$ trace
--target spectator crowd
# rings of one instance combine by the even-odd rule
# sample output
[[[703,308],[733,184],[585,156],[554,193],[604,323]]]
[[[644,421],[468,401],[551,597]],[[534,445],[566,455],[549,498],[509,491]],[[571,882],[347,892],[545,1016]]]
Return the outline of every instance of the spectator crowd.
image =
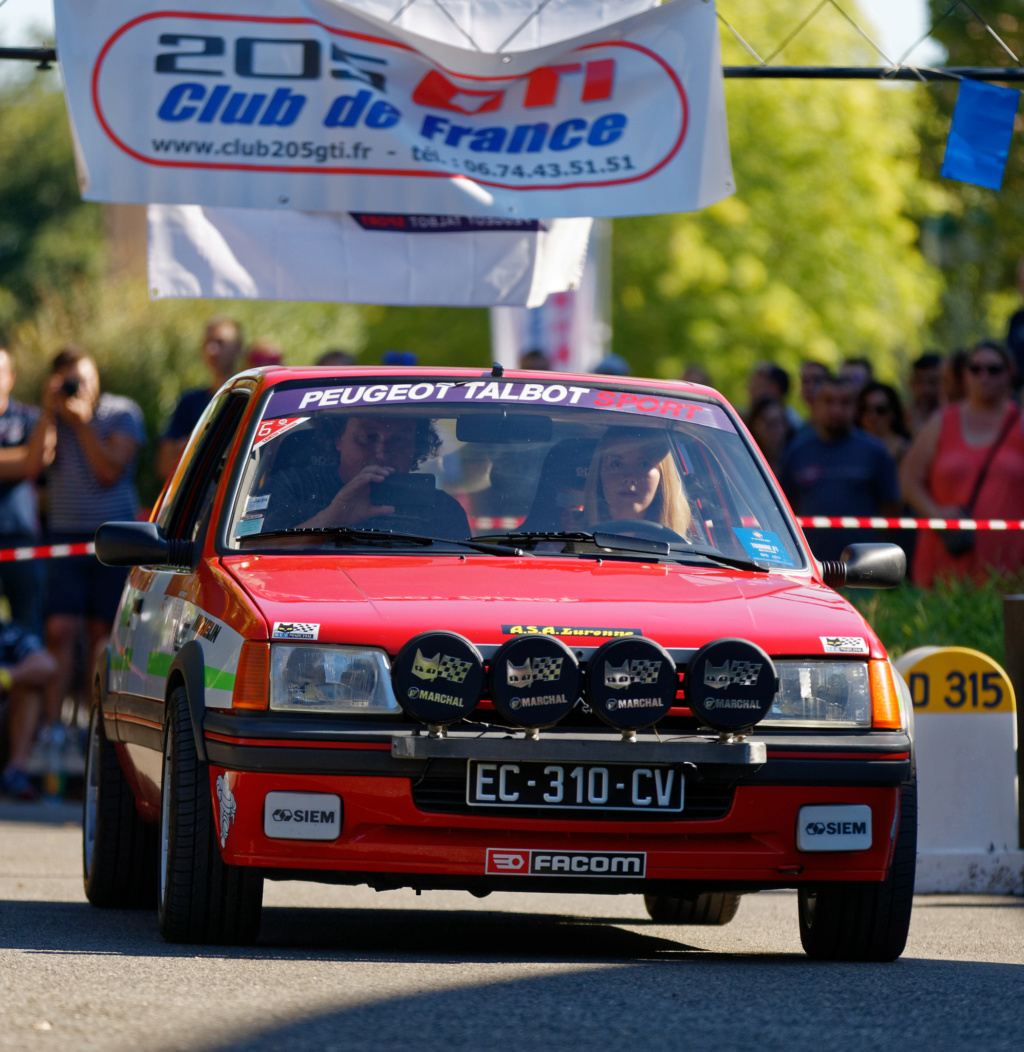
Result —
[[[760,363],[749,376],[746,422],[797,515],[950,517],[1024,519],[1024,425],[1018,403],[1024,370],[1024,310],[1011,321],[1009,345],[987,340],[947,356],[926,353],[911,364],[903,398],[896,388],[875,379],[870,361],[851,356],[836,370],[810,359],[801,362],[797,395],[792,398],[790,373],[775,363]],[[83,773],[84,697],[109,636],[128,571],[102,565],[93,556],[0,561],[0,794],[30,800],[41,791],[59,798],[64,775]],[[102,522],[140,517],[134,474],[146,436],[142,411],[131,399],[103,390],[97,364],[83,349],[68,346],[53,358],[36,407],[12,398],[16,375],[13,356],[0,345],[0,550],[88,542]],[[228,318],[213,318],[206,326],[201,351],[210,382],[182,393],[156,449],[156,471],[162,481],[172,473],[192,431],[218,388],[240,369],[281,363],[281,347],[264,339],[245,348],[240,325]],[[984,579],[992,571],[1015,576],[1024,564],[1024,531],[903,531],[881,535],[907,547],[913,582],[927,588],[945,574]],[[871,530],[806,530],[808,541],[818,559],[836,559],[848,542],[872,538]],[[610,354],[594,370],[612,377],[630,374],[628,361]],[[327,350],[316,364],[343,368],[356,362],[346,350]],[[524,368],[550,369],[545,352],[536,349],[523,356]],[[415,354],[393,350],[384,357],[384,365],[415,365]],[[700,366],[690,365],[682,379],[708,385],[709,377]]]
[[[65,776],[84,773],[83,734],[89,706],[81,702],[93,680],[96,661],[107,645],[128,571],[103,565],[90,555],[52,559],[0,559],[0,795],[33,800],[42,788],[49,797],[60,798]],[[103,390],[96,362],[83,349],[67,346],[51,360],[37,408],[11,398],[17,374],[12,354],[0,344],[0,550],[88,543],[104,521],[137,519],[142,514],[134,477],[146,434],[142,411],[132,399]],[[281,349],[269,340],[256,341],[244,353],[241,327],[229,318],[214,318],[206,325],[201,354],[211,379],[207,385],[183,393],[160,439],[155,463],[161,481],[172,472],[192,431],[217,389],[240,369],[281,363]],[[332,350],[322,355],[318,365],[350,365],[355,361],[346,351]]]

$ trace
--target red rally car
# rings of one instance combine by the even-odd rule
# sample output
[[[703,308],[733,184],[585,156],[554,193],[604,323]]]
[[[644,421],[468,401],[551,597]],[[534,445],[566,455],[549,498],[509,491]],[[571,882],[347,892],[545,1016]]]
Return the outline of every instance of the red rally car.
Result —
[[[90,724],[84,826],[85,893],[97,906],[157,906],[160,931],[170,941],[243,942],[257,938],[264,879],[303,879],[391,888],[643,893],[652,918],[665,923],[726,923],[747,891],[796,887],[802,945],[814,958],[892,960],[904,947],[911,912],[916,838],[915,780],[910,700],[875,634],[835,588],[896,585],[906,569],[902,550],[885,544],[850,545],[839,564],[816,563],[769,469],[731,407],[710,388],[649,380],[501,371],[494,370],[270,368],[237,375],[214,396],[148,523],[107,523],[97,533],[97,553],[106,564],[132,566],[104,667],[98,672]]]

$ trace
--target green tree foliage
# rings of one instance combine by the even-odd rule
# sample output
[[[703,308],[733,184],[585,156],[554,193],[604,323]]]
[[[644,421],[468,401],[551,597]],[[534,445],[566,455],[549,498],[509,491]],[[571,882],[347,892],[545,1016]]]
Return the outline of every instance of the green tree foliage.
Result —
[[[613,252],[615,348],[642,374],[676,376],[685,361],[702,362],[727,392],[742,402],[742,381],[754,360],[769,357],[792,369],[805,354],[836,362],[843,355],[868,353],[891,375],[898,370],[892,351],[914,352],[939,292],[939,279],[916,249],[917,227],[908,217],[928,210],[927,188],[918,180],[915,126],[925,94],[921,89],[850,83],[729,81],[726,92],[738,193],[703,214],[616,220]],[[5,160],[0,173],[0,327],[20,353],[21,397],[34,398],[44,361],[65,343],[76,341],[97,355],[107,388],[124,392],[142,403],[152,436],[158,435],[181,388],[203,381],[198,345],[204,319],[214,312],[239,316],[252,336],[279,340],[290,364],[309,363],[327,346],[343,346],[372,363],[387,349],[414,349],[426,365],[485,365],[491,360],[486,311],[479,310],[169,300],[149,303],[141,275],[115,283],[106,278],[101,209],[78,198],[66,121],[54,74],[33,73],[30,83],[0,87],[0,135]],[[864,43],[839,16],[826,10],[786,48],[780,60],[791,63],[872,62]],[[721,0],[720,10],[765,55],[807,14],[806,0]],[[751,60],[725,29],[725,60],[733,64]]]
[[[984,335],[1005,336],[1008,315],[1020,305],[1020,296],[1014,289],[1018,264],[1024,252],[1024,156],[1019,135],[1024,123],[1018,114],[1005,177],[1000,192],[950,180],[944,182],[948,206],[925,225],[924,247],[947,276],[939,328],[948,335],[948,346],[964,345]],[[932,20],[941,19],[932,35],[947,49],[949,66],[1005,67],[1017,64],[988,29],[963,3],[951,12],[952,0],[929,0]],[[922,122],[922,171],[927,178],[938,180],[958,90],[957,83],[934,86],[930,91],[936,103],[929,118]],[[971,0],[971,5],[1018,59],[1024,59],[1024,0]]]
[[[725,392],[743,402],[743,380],[755,360],[770,359],[792,370],[807,355],[833,363],[848,355],[867,355],[889,376],[899,375],[904,358],[917,351],[940,289],[939,276],[918,251],[918,228],[910,217],[929,207],[929,190],[919,177],[916,125],[928,100],[922,89],[857,82],[728,80],[726,94],[737,194],[700,214],[616,220],[614,247],[614,327],[616,348],[641,372],[677,377],[684,361],[702,363]],[[774,61],[780,64],[876,64],[877,57],[839,14],[825,8]],[[720,0],[719,11],[765,58],[810,11],[806,0]],[[754,61],[723,26],[723,62],[738,65]]]
[[[71,155],[70,137],[57,71],[19,78],[7,85],[0,100],[0,266],[0,333],[18,320],[30,315],[48,295],[98,280],[103,268],[101,209],[95,205],[84,205],[80,198]]]

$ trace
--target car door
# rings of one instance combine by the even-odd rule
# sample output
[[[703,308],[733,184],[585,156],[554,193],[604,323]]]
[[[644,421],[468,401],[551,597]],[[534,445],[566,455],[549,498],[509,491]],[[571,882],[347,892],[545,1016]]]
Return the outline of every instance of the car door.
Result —
[[[189,459],[175,475],[175,483],[160,508],[157,521],[168,539],[193,541],[198,558],[227,455],[243,418],[251,391],[248,386],[225,391],[218,395],[197,427],[196,439],[186,453]],[[166,679],[175,653],[185,640],[186,634],[196,621],[196,607],[187,600],[192,573],[155,567],[139,583],[146,586],[134,601],[138,609],[131,614],[136,623],[131,664],[134,693],[162,704],[164,700]]]

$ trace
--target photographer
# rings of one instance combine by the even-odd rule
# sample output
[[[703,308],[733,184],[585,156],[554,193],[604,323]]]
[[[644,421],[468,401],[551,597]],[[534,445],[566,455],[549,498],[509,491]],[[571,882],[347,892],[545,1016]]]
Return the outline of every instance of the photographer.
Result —
[[[139,507],[133,476],[138,454],[145,437],[143,418],[139,405],[124,397],[101,392],[96,364],[78,348],[67,348],[54,357],[42,397],[42,413],[29,442],[28,475],[34,478],[45,472],[47,486],[49,542],[60,544],[91,541],[97,527],[105,521],[135,519]],[[58,723],[62,702],[72,684],[74,642],[84,620],[90,646],[86,682],[91,683],[93,662],[98,649],[106,644],[128,571],[104,566],[91,555],[51,561],[45,608],[45,644],[57,663],[58,673],[46,691],[46,733],[62,733]]]

